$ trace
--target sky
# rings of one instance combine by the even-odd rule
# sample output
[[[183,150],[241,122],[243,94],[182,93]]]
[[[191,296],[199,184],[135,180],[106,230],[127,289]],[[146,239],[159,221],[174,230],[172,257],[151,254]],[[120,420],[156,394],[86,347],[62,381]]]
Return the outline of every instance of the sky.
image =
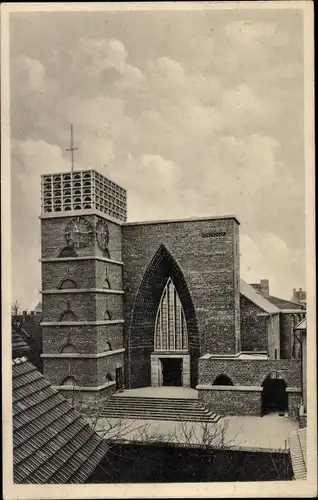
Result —
[[[70,123],[74,124],[75,153],[75,169],[95,168],[128,190],[128,220],[133,221],[235,214],[240,222],[241,277],[250,283],[269,278],[271,294],[291,299],[293,288],[305,287],[305,208],[303,50],[302,10],[204,10],[203,11],[57,12],[10,13],[11,164],[12,216],[12,298],[19,301],[22,308],[34,308],[40,298],[41,281],[40,254],[40,174],[69,170]]]

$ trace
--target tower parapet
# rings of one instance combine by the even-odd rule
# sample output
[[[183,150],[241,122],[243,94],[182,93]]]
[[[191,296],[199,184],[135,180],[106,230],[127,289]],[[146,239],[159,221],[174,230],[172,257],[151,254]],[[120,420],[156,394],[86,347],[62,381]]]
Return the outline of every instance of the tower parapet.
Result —
[[[83,171],[69,172],[42,175],[41,180],[41,201],[42,215],[49,214],[57,214],[61,212],[67,212],[83,210],[93,210],[104,213],[115,219],[125,222],[127,219],[127,197],[126,190],[103,176],[94,170],[87,170]]]
[[[42,194],[41,235],[42,295],[43,368],[44,374],[56,388],[67,397],[81,401],[81,404],[90,404],[97,399],[106,399],[114,389],[122,388],[123,381],[124,356],[123,333],[122,226],[126,219],[126,191],[94,170],[43,175],[41,180]]]

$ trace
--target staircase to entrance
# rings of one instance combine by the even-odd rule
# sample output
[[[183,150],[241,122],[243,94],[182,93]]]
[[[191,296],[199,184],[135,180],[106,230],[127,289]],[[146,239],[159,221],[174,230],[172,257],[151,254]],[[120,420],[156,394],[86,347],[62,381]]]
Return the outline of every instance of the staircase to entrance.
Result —
[[[109,418],[155,420],[183,421],[196,422],[216,423],[221,417],[205,408],[203,404],[198,401],[196,391],[189,389],[181,389],[176,391],[171,387],[166,389],[162,388],[148,388],[133,390],[129,390],[122,393],[116,393],[112,395],[106,403],[100,417]]]

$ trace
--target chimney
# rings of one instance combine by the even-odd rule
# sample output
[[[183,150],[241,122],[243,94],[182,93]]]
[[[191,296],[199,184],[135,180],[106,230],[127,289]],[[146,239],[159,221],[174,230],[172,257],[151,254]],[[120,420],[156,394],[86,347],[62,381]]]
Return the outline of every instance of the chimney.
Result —
[[[269,280],[267,279],[262,279],[260,282],[261,293],[265,296],[269,296]]]

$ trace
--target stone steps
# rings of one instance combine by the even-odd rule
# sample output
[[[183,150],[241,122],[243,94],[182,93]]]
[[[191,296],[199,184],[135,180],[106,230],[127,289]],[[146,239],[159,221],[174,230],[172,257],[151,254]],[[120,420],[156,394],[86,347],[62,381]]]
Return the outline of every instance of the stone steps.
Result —
[[[210,411],[201,404],[198,400],[165,398],[137,397],[125,397],[113,395],[108,401],[102,411],[101,417],[110,418],[154,420],[168,420],[202,422],[217,422],[221,417]]]

